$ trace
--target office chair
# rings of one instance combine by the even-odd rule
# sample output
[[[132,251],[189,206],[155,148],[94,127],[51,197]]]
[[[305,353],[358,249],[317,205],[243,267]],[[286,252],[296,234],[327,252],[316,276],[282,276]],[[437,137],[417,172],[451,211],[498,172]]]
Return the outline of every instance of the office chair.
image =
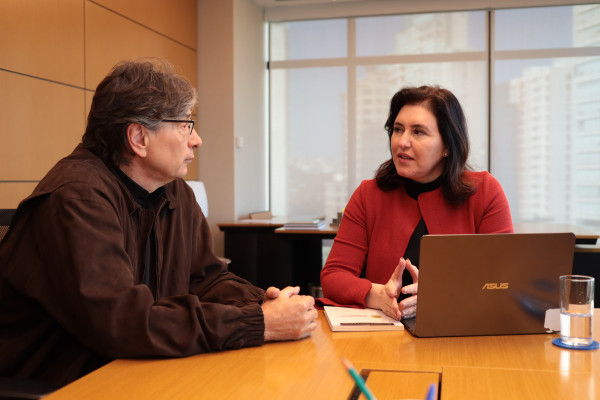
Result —
[[[0,377],[0,400],[34,400],[41,399],[58,389],[51,385],[46,384],[42,382],[27,379]]]
[[[0,242],[1,242],[8,231],[10,224],[16,210],[14,209],[0,209]]]
[[[206,189],[203,182],[194,180],[187,180],[186,183],[191,187],[193,191],[197,201],[205,217],[208,217],[208,213],[209,213],[207,196]]]
[[[208,205],[206,189],[203,183],[204,182],[192,180],[187,180],[186,183],[191,187],[193,191],[197,201],[205,217],[208,217],[208,211],[209,213]],[[232,263],[230,259],[223,257],[216,257],[228,264]]]
[[[57,389],[56,387],[37,381],[11,377],[0,377],[0,400],[17,400],[40,399]],[[0,242],[3,240],[9,229],[11,221],[15,213],[16,209],[0,209]]]

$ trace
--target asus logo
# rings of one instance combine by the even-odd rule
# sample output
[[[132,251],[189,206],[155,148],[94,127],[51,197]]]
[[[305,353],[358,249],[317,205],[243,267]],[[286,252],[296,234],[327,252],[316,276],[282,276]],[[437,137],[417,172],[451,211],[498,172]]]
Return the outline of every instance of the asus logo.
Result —
[[[509,283],[507,282],[505,283],[486,283],[482,288],[482,290],[505,289],[508,289],[509,287]]]

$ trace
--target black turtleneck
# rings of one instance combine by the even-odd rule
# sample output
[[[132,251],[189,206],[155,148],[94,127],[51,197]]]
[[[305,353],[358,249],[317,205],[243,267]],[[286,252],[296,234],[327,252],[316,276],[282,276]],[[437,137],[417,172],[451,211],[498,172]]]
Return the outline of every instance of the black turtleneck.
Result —
[[[162,186],[155,190],[154,192],[150,193],[134,181],[119,168],[113,168],[116,174],[125,185],[136,202],[144,209],[156,209],[160,203],[160,201],[164,196],[166,192],[166,188]]]
[[[165,185],[150,193],[134,181],[119,168],[114,168],[114,172],[127,188],[134,199],[143,209],[148,210],[156,211],[161,204],[161,200],[165,197],[166,191]],[[157,292],[158,254],[155,226],[153,224],[151,232],[147,240],[145,263],[145,268],[143,276],[143,281],[151,290],[155,297]]]
[[[413,265],[418,266],[419,264],[420,243],[422,236],[428,234],[427,228],[422,216],[420,220],[412,234],[407,246],[404,256],[405,259],[409,259]],[[421,183],[406,179],[404,186],[407,193],[413,199],[417,200],[419,195],[426,192],[434,190],[442,186],[442,176],[433,181],[428,183]],[[402,278],[403,286],[413,283],[412,277],[407,269],[405,270]],[[400,298],[406,297],[405,295]]]

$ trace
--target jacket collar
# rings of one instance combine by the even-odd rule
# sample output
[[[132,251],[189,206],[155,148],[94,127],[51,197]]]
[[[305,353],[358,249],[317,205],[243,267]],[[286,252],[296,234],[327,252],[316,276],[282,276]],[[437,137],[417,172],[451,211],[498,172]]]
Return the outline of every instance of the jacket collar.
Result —
[[[85,148],[81,142],[66,159],[78,159],[98,168],[106,174],[117,178],[112,180],[121,187],[126,199],[129,214],[142,207],[136,200],[136,199],[127,186],[120,178],[116,170],[120,170],[119,168],[113,165],[105,163],[102,159],[86,148]],[[173,192],[174,182],[170,182],[162,187],[167,201],[166,207],[170,209],[174,209],[178,206],[179,202]],[[132,182],[137,185],[134,181],[127,177]],[[141,190],[146,190],[140,187]]]

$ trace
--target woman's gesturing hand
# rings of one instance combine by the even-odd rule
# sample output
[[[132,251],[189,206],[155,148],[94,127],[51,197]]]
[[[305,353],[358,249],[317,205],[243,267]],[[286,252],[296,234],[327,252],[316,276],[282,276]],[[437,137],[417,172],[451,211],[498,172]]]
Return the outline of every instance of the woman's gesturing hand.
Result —
[[[387,315],[395,319],[399,319],[408,316],[410,312],[414,312],[413,307],[416,311],[416,296],[412,296],[404,301],[399,305],[397,300],[402,290],[402,293],[416,293],[417,288],[415,284],[402,287],[402,276],[405,268],[408,268],[415,282],[418,280],[418,270],[407,260],[401,257],[397,266],[389,280],[385,285],[373,283],[371,289],[367,295],[366,300],[367,307],[376,309],[380,309]],[[403,307],[405,301],[414,298],[414,305],[412,301]]]

